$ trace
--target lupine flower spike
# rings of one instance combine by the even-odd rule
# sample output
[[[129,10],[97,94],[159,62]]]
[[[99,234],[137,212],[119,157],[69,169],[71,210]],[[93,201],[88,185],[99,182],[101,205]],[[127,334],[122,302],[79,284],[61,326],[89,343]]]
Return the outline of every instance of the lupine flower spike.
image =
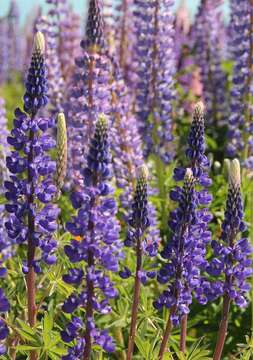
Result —
[[[7,133],[7,122],[5,110],[4,105],[4,100],[0,97],[0,124],[1,128],[0,139],[0,190],[1,196],[4,192],[4,181],[8,179],[8,173],[5,164],[6,155],[8,154]],[[6,230],[4,225],[6,221],[6,212],[3,205],[1,203],[0,208],[0,278],[5,278],[7,270],[3,265],[3,261],[10,257],[11,253],[11,249],[10,247],[12,244],[8,238]],[[0,355],[6,354],[6,347],[3,341],[8,336],[9,332],[8,328],[3,320],[1,318],[0,323]],[[1,317],[4,318],[4,314],[9,310],[9,303],[3,291],[0,287],[0,309]]]
[[[178,324],[178,312],[182,314],[186,314],[189,312],[188,307],[191,301],[191,294],[189,293],[188,286],[194,286],[194,274],[200,264],[196,264],[188,274],[188,278],[184,280],[184,270],[189,265],[185,263],[187,261],[187,257],[185,253],[185,248],[187,248],[189,253],[193,253],[195,246],[194,240],[190,235],[192,232],[192,227],[196,220],[196,201],[195,180],[192,173],[192,170],[188,168],[185,173],[184,184],[179,196],[179,205],[172,217],[172,221],[171,226],[174,231],[174,235],[166,250],[167,256],[168,259],[172,259],[166,268],[162,269],[159,274],[160,282],[162,277],[164,282],[172,279],[171,284],[166,291],[162,294],[157,302],[155,302],[155,307],[159,308],[164,304],[168,308],[170,308],[170,312],[159,353],[159,360],[162,360],[166,349],[173,325]]]
[[[133,229],[131,241],[134,242],[136,250],[136,269],[134,289],[134,297],[132,307],[131,325],[129,339],[128,343],[127,360],[131,360],[133,352],[136,329],[137,322],[138,308],[140,299],[141,281],[142,266],[143,246],[143,242],[145,241],[145,237],[146,231],[149,226],[148,212],[147,201],[147,193],[148,171],[147,167],[144,165],[138,169],[136,189],[132,207],[132,214],[129,221],[129,226]]]
[[[225,218],[222,225],[222,234],[221,236],[222,242],[213,241],[212,245],[215,257],[210,264],[209,273],[214,276],[225,274],[225,280],[214,283],[217,290],[217,297],[223,294],[223,306],[222,317],[219,329],[213,360],[220,360],[221,358],[227,332],[229,311],[231,303],[234,302],[237,306],[242,307],[247,305],[245,295],[251,289],[245,280],[252,275],[252,261],[250,257],[252,253],[252,248],[247,238],[240,238],[240,233],[245,231],[246,227],[243,221],[243,207],[241,193],[241,185],[240,164],[238,160],[234,159],[230,164],[228,174],[229,185],[227,199],[225,214]]]
[[[211,241],[211,234],[208,228],[208,224],[211,220],[212,216],[206,206],[211,202],[212,198],[208,191],[208,188],[212,182],[208,176],[209,162],[205,154],[204,104],[200,102],[196,104],[188,140],[188,147],[186,150],[186,156],[188,160],[188,166],[191,170],[196,181],[200,186],[199,190],[195,191],[196,203],[200,209],[196,209],[195,216],[196,223],[190,224],[191,232],[185,237],[185,241],[189,242],[188,248],[185,249],[182,260],[179,265],[183,270],[184,276],[183,283],[187,284],[184,293],[188,292],[188,301],[186,297],[181,299],[181,305],[174,317],[174,324],[181,320],[180,350],[184,352],[186,344],[186,337],[187,319],[193,291],[197,300],[203,304],[207,301],[206,297],[201,290],[202,277],[200,275],[200,271],[199,267],[195,268],[195,281],[191,286],[191,272],[187,271],[191,263],[196,264],[193,255],[196,250],[200,267],[203,271],[205,260],[204,261],[206,244]],[[163,284],[173,281],[175,279],[178,259],[177,242],[170,241],[161,254],[168,262],[161,269],[158,274],[158,281]],[[170,293],[166,290],[154,304],[159,309],[163,306],[170,307],[168,304]],[[171,213],[169,225],[175,237],[177,232],[177,211]],[[185,177],[186,169],[182,167],[178,167],[174,169],[174,180],[181,181]],[[180,201],[181,189],[178,185],[170,192],[170,196],[173,201]]]
[[[57,190],[53,182],[53,175],[55,171],[55,164],[47,152],[55,146],[55,142],[45,133],[47,129],[53,126],[53,120],[38,117],[38,111],[47,104],[47,85],[44,54],[45,46],[44,35],[40,32],[36,32],[31,63],[26,82],[26,92],[24,96],[24,112],[19,108],[15,110],[14,128],[7,140],[14,149],[7,158],[7,167],[11,173],[10,180],[5,182],[7,204],[5,209],[11,214],[5,225],[9,236],[17,245],[27,243],[27,262],[24,262],[23,271],[26,275],[28,307],[28,320],[31,327],[35,327],[37,310],[35,299],[36,293],[35,273],[39,273],[41,269],[40,264],[44,262],[49,265],[56,262],[54,251],[57,245],[52,235],[57,228],[56,221],[59,212],[56,206],[51,204]],[[32,352],[31,359],[36,359],[36,353]]]
[[[111,62],[105,53],[104,42],[104,23],[102,13],[102,4],[101,0],[89,0],[89,7],[85,38],[81,43],[82,51],[82,55],[75,60],[76,67],[73,79],[73,86],[71,90],[68,110],[69,127],[68,125],[69,145],[69,167],[74,175],[72,178],[74,188],[80,187],[82,182],[82,172],[86,165],[84,162],[86,160],[89,149],[86,139],[91,137],[94,131],[96,121],[99,114],[103,112],[108,118],[110,124],[110,115],[112,111],[110,102],[111,76]]]
[[[57,119],[57,152],[56,173],[55,181],[58,191],[58,196],[63,186],[67,171],[67,133],[65,117],[63,113],[59,113]]]
[[[109,150],[108,129],[108,121],[104,115],[99,115],[91,142],[87,158],[87,165],[82,174],[83,178],[83,184],[82,191],[72,194],[72,203],[78,214],[67,225],[67,229],[75,238],[69,245],[65,246],[65,252],[72,263],[86,262],[86,266],[82,269],[80,266],[70,269],[68,274],[62,276],[65,282],[75,285],[76,289],[66,301],[63,306],[63,312],[72,313],[79,307],[86,308],[85,321],[85,331],[83,331],[83,321],[74,316],[62,334],[62,338],[66,343],[76,339],[76,345],[69,350],[69,354],[62,359],[66,360],[73,359],[78,353],[78,359],[90,360],[93,345],[99,345],[107,352],[114,352],[114,344],[107,331],[98,329],[95,324],[94,317],[96,313],[106,314],[111,311],[109,301],[117,296],[117,292],[108,275],[112,272],[117,272],[119,259],[122,258],[121,248],[122,246],[119,237],[119,224],[115,217],[117,210],[115,201],[112,195],[113,191],[109,184],[111,176],[110,165],[111,158]]]

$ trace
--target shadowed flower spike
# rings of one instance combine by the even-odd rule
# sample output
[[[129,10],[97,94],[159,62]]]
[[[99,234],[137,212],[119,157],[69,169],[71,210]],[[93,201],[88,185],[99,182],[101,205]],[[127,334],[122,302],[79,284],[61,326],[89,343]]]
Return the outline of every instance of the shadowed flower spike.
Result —
[[[62,189],[66,175],[67,171],[67,133],[65,117],[63,113],[59,113],[57,119],[57,151],[56,172],[56,177],[55,179],[58,192]]]
[[[69,350],[69,354],[73,353],[83,339],[81,357],[88,360],[90,357],[91,349],[94,344],[101,346],[107,352],[114,352],[114,344],[107,331],[98,329],[93,321],[96,313],[105,314],[111,311],[109,301],[117,296],[117,292],[109,276],[110,272],[118,272],[118,263],[122,256],[121,249],[122,245],[119,238],[119,224],[115,217],[117,210],[116,203],[113,197],[113,190],[109,183],[111,176],[111,162],[109,138],[109,124],[105,115],[100,114],[95,127],[95,131],[91,140],[86,162],[87,166],[82,172],[83,186],[81,191],[72,194],[72,203],[78,214],[67,225],[67,230],[75,237],[80,237],[80,241],[72,240],[70,245],[65,246],[65,252],[72,263],[79,263],[84,261],[86,265],[82,268],[78,266],[70,270],[63,278],[65,282],[75,284],[76,289],[63,305],[64,312],[73,313],[79,306],[86,308],[85,321],[85,337],[77,326],[72,336],[77,339],[77,344]],[[67,339],[69,335],[64,329],[62,339]]]
[[[233,301],[238,307],[245,307],[247,304],[246,295],[250,290],[250,286],[246,279],[252,277],[252,247],[246,237],[241,238],[239,233],[245,232],[246,228],[243,218],[243,207],[241,193],[241,180],[240,165],[239,160],[235,159],[230,162],[228,174],[228,181],[229,181],[225,215],[222,227],[221,241],[213,241],[212,245],[214,257],[211,261],[207,270],[210,275],[219,277],[220,280],[212,282],[210,290],[213,299],[223,295],[223,312],[219,330],[217,340],[214,356],[214,360],[220,360],[226,336],[228,324],[228,317],[230,305]]]
[[[24,96],[24,111],[33,116],[35,116],[41,107],[43,107],[48,103],[47,92],[48,90],[46,76],[46,71],[44,54],[45,50],[45,43],[44,36],[41,32],[37,32],[34,39],[34,44],[32,56],[31,65],[29,69],[26,84],[26,92]]]
[[[167,262],[163,265],[158,274],[158,281],[162,284],[167,284],[167,288],[154,303],[155,308],[160,309],[164,306],[170,310],[170,313],[159,354],[159,360],[163,359],[163,355],[173,326],[178,325],[183,316],[187,316],[194,292],[201,288],[201,281],[200,272],[205,266],[205,245],[211,235],[205,233],[205,225],[201,210],[197,211],[198,203],[198,197],[195,188],[196,179],[194,177],[191,169],[187,168],[185,172],[184,183],[183,188],[178,189],[178,205],[177,209],[171,212],[169,224],[173,234],[171,238],[161,255]]]
[[[127,359],[131,360],[133,352],[134,346],[135,336],[137,325],[137,317],[139,304],[140,300],[141,284],[143,275],[142,264],[143,253],[144,245],[145,241],[146,231],[150,224],[148,216],[148,194],[147,190],[148,186],[148,178],[149,174],[146,165],[143,165],[138,168],[137,173],[137,183],[134,197],[132,205],[132,213],[129,220],[130,232],[128,235],[127,242],[131,244],[135,249],[136,255],[136,264],[135,279],[133,301],[132,305],[131,324],[129,337],[128,344]]]

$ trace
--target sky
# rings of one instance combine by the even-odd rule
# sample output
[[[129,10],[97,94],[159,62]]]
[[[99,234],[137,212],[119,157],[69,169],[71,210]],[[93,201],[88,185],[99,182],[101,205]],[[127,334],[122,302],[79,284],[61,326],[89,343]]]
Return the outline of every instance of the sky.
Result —
[[[39,5],[45,6],[46,1],[44,0],[16,0],[16,1],[19,6],[21,15],[21,20],[23,24],[24,22],[26,17],[34,6]],[[85,6],[86,0],[70,0],[70,2],[78,13],[82,14],[85,13]],[[7,12],[11,0],[0,0],[0,17],[4,16]],[[200,1],[201,0],[186,0],[187,4],[192,15],[195,13],[197,8]],[[224,12],[225,12],[227,18],[228,14],[228,1],[230,0],[225,0]],[[180,0],[176,0],[176,5],[177,7],[180,2]]]

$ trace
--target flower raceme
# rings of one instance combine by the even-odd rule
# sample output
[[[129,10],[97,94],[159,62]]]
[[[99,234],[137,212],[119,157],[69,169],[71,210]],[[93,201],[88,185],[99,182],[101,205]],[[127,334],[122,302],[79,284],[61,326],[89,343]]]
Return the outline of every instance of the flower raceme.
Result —
[[[118,261],[122,256],[121,249],[122,245],[119,239],[119,224],[115,217],[117,210],[115,201],[112,196],[113,191],[109,183],[111,176],[110,162],[111,158],[109,150],[110,146],[108,138],[108,121],[104,115],[99,115],[96,125],[95,132],[92,138],[86,162],[87,166],[83,171],[83,186],[81,191],[72,194],[72,203],[78,214],[67,225],[67,229],[74,237],[79,236],[81,241],[72,240],[70,245],[65,246],[65,252],[71,262],[75,263],[86,262],[83,268],[78,267],[71,269],[63,278],[65,282],[73,284],[76,288],[75,292],[64,302],[63,309],[66,313],[72,313],[80,306],[84,306],[86,310],[85,319],[85,331],[79,322],[72,317],[72,322],[76,322],[74,334],[78,342],[70,350],[68,356],[76,352],[77,347],[82,347],[84,360],[89,358],[93,343],[99,345],[106,351],[114,351],[113,341],[106,331],[97,329],[94,322],[94,313],[106,314],[111,311],[109,301],[118,295],[109,277],[109,272],[118,272]],[[63,340],[70,339],[70,329],[74,327],[69,324],[62,334]]]
[[[5,181],[6,197],[7,202],[6,207],[9,217],[5,224],[8,235],[12,242],[18,245],[26,245],[27,257],[23,262],[23,271],[26,275],[28,319],[30,327],[35,327],[37,316],[36,295],[36,273],[42,272],[42,264],[52,265],[56,262],[55,252],[57,243],[53,235],[57,228],[57,218],[60,211],[53,202],[57,190],[53,179],[56,166],[48,153],[55,145],[55,141],[45,132],[54,125],[52,119],[38,117],[38,111],[47,104],[47,85],[44,55],[45,44],[43,33],[37,32],[35,36],[32,58],[26,82],[26,92],[24,96],[24,111],[18,108],[15,111],[15,118],[13,122],[13,128],[7,142],[14,148],[6,159],[7,168],[11,174],[9,180]],[[31,351],[31,360],[37,360],[36,351]]]
[[[172,232],[172,237],[160,255],[167,261],[162,265],[157,277],[158,281],[162,284],[167,284],[167,288],[153,304],[158,309],[166,307],[172,310],[167,325],[167,330],[164,335],[160,356],[162,356],[173,325],[178,325],[180,321],[187,320],[187,316],[193,296],[202,304],[207,303],[207,298],[202,289],[202,273],[205,269],[207,263],[205,259],[207,245],[211,240],[211,234],[208,228],[208,224],[211,220],[212,216],[206,207],[212,199],[207,189],[211,185],[211,181],[208,176],[209,163],[205,153],[204,120],[204,106],[201,102],[196,105],[193,115],[193,119],[188,139],[188,146],[186,150],[186,156],[189,162],[187,169],[180,167],[175,168],[174,173],[174,180],[179,181],[184,180],[184,184],[183,188],[176,186],[170,193],[170,198],[178,203],[177,209],[171,212],[169,220],[169,226]],[[183,339],[181,351],[185,347]]]
[[[56,225],[55,221],[58,214],[58,210],[51,202],[57,189],[53,183],[52,175],[55,171],[55,164],[47,153],[51,149],[55,146],[55,142],[50,136],[46,134],[47,129],[53,126],[53,122],[49,119],[41,118],[37,118],[36,115],[40,108],[47,103],[47,98],[46,93],[47,85],[45,75],[45,68],[43,56],[44,46],[44,38],[42,33],[37,33],[35,37],[34,50],[26,84],[26,93],[24,97],[24,108],[25,112],[19,109],[15,110],[14,128],[8,138],[8,142],[14,149],[7,158],[7,166],[11,174],[10,181],[5,182],[7,204],[6,209],[10,214],[9,220],[6,224],[7,231],[10,238],[15,240],[16,244],[21,244],[25,242],[27,238],[30,238],[30,243],[41,250],[41,259],[49,264],[55,262],[55,256],[52,254],[56,247],[56,243],[51,234],[56,230]],[[29,262],[28,267],[34,266],[39,272],[38,259]]]
[[[110,102],[111,76],[111,61],[105,53],[104,42],[104,24],[102,14],[102,4],[100,0],[89,0],[89,7],[85,38],[81,43],[82,55],[75,60],[76,66],[75,72],[73,78],[73,86],[71,87],[70,100],[68,104],[68,116],[69,124],[68,128],[69,142],[69,164],[74,173],[73,182],[74,188],[78,188],[82,183],[82,172],[86,165],[86,161],[89,148],[86,138],[90,138],[94,131],[96,120],[99,114],[103,113],[108,116],[109,123],[111,123],[110,119],[110,115],[112,111]]]
[[[222,225],[221,241],[213,241],[212,245],[214,256],[207,271],[213,276],[223,276],[222,280],[215,281],[212,285],[215,289],[214,293],[217,297],[223,295],[223,311],[214,354],[214,360],[220,360],[225,342],[228,325],[228,318],[230,306],[232,302],[241,307],[247,306],[246,295],[250,291],[250,286],[246,281],[252,274],[252,247],[247,238],[243,237],[239,235],[247,229],[243,220],[243,208],[241,192],[241,183],[240,164],[238,160],[234,159],[229,164],[228,169],[229,183],[224,221]]]

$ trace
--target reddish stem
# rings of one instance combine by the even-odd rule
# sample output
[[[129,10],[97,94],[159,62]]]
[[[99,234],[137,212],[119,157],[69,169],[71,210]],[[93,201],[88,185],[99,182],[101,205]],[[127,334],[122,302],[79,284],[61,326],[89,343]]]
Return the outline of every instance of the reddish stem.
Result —
[[[182,318],[181,322],[181,326],[180,343],[180,351],[184,353],[186,352],[186,344],[187,328],[187,324],[188,316],[186,315],[185,314]]]
[[[31,148],[28,157],[28,184],[30,184],[30,193],[27,200],[29,209],[28,218],[28,246],[27,257],[28,273],[26,277],[27,291],[28,315],[28,320],[31,328],[34,328],[36,324],[37,311],[36,302],[36,278],[34,269],[33,264],[35,257],[35,252],[36,248],[33,239],[33,235],[35,231],[35,219],[32,213],[31,209],[34,202],[34,190],[33,175],[30,167],[33,162],[34,155],[33,152],[34,132],[30,130],[29,140]],[[30,353],[30,359],[35,360],[38,358],[36,350]],[[34,118],[34,114],[31,118],[32,122]]]
[[[90,329],[91,330],[90,324],[90,320],[93,319],[93,305],[94,289],[94,285],[92,280],[90,280],[88,274],[87,273],[86,279],[87,289],[87,293],[86,314],[86,323],[85,342],[85,346],[83,360],[89,360],[91,355],[91,351],[92,345]],[[94,260],[93,255],[91,251],[89,251],[88,254],[88,263],[87,270],[94,265]]]
[[[132,308],[131,322],[130,333],[128,343],[127,360],[131,360],[132,358],[134,346],[134,341],[136,332],[137,320],[138,310],[140,298],[141,283],[140,278],[140,273],[142,265],[142,255],[141,240],[139,236],[137,240],[136,257],[136,272],[135,277],[134,294],[134,298]]]
[[[217,339],[217,341],[213,358],[213,360],[220,360],[224,346],[227,333],[229,312],[231,300],[227,292],[224,296],[223,303],[223,309],[222,318],[219,329]]]
[[[159,353],[158,358],[158,360],[162,360],[165,352],[166,350],[167,344],[171,334],[172,328],[173,330],[173,325],[171,320],[172,316],[176,313],[176,306],[173,306],[171,309],[171,310],[167,323],[165,331],[163,337]]]

